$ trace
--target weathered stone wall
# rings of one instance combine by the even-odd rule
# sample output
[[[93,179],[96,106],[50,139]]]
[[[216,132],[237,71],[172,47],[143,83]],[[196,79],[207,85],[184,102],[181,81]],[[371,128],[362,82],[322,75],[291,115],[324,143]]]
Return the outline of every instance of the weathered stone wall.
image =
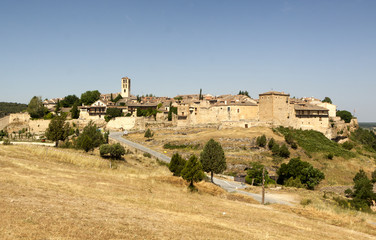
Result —
[[[28,123],[30,131],[30,132],[38,134],[44,134],[48,127],[50,122],[50,120],[30,120]]]
[[[106,128],[108,130],[129,130],[135,127],[137,117],[118,117],[114,119],[112,119],[107,123]]]
[[[8,116],[6,116],[0,119],[0,130],[3,130],[9,123],[10,117]]]

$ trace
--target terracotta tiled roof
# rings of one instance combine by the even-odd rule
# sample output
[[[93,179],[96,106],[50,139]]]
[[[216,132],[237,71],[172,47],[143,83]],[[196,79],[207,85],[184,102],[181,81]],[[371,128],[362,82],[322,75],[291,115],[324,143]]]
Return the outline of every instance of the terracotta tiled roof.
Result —
[[[295,104],[294,106],[295,110],[305,110],[322,111],[330,111],[327,108],[321,107],[315,105],[309,104]]]

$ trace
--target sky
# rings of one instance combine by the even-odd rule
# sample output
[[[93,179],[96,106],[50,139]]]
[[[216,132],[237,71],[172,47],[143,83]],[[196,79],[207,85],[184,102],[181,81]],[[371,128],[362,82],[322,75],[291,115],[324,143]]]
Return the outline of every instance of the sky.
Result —
[[[149,0],[122,1],[70,0],[59,1],[55,0],[0,0],[0,101],[28,103],[33,96],[48,98],[62,97],[72,94],[79,96],[87,90],[98,90],[102,93],[120,92],[122,76],[131,78],[131,93],[135,95],[150,94],[173,97],[179,94],[198,94],[201,87],[204,94],[220,95],[225,94],[236,94],[241,90],[247,90],[253,98],[258,98],[258,94],[272,90],[289,93],[293,97],[314,97],[322,99],[328,95],[340,110],[347,110],[355,114],[360,122],[376,122],[376,0],[318,0],[312,1],[266,0],[262,1],[250,0],[241,1],[219,0]]]

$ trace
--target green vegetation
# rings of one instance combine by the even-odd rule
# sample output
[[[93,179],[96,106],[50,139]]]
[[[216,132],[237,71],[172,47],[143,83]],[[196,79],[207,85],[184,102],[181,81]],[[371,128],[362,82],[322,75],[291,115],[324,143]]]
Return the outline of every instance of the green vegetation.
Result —
[[[11,113],[16,113],[24,111],[27,109],[27,105],[25,104],[18,103],[4,102],[0,102],[0,118],[4,117],[5,116],[10,114]]]
[[[331,153],[335,156],[341,156],[347,158],[355,157],[355,154],[343,148],[337,143],[326,138],[322,133],[312,130],[302,130],[280,127],[275,130],[285,135],[291,134],[301,148],[302,148],[308,153],[323,153],[327,154]]]
[[[347,196],[353,198],[350,200],[345,200],[338,197],[333,199],[341,206],[347,208],[353,208],[360,211],[371,212],[370,206],[372,205],[372,200],[376,200],[376,195],[373,191],[373,185],[371,180],[367,176],[365,172],[361,169],[355,176],[353,179],[354,185],[354,191],[348,188],[345,192]]]
[[[144,137],[148,139],[148,140],[152,138],[154,136],[154,132],[153,132],[148,128],[145,132]]]
[[[195,150],[200,149],[201,145],[199,143],[194,145],[190,144],[182,144],[178,145],[178,144],[167,143],[163,145],[163,148],[166,149],[172,149],[170,150],[177,149],[191,149]]]
[[[256,145],[260,147],[265,147],[267,142],[266,137],[267,136],[263,135],[258,137],[257,137],[256,141]]]
[[[49,124],[49,126],[45,133],[45,134],[47,138],[48,139],[56,142],[55,146],[57,147],[60,140],[63,141],[69,136],[70,129],[69,124],[65,122],[66,118],[65,116],[57,116],[53,118]]]
[[[71,115],[72,119],[78,119],[79,117],[80,111],[78,109],[78,102],[75,102],[73,105],[72,109],[71,110]]]
[[[193,184],[194,182],[198,182],[204,179],[205,175],[203,171],[203,168],[201,163],[195,155],[192,155],[186,163],[184,167],[181,172],[181,175],[183,179],[189,182],[190,182],[189,188],[192,190],[196,189],[195,188]]]
[[[359,144],[362,144],[367,151],[374,152],[376,151],[376,137],[375,133],[366,129],[360,128],[353,132],[352,133],[350,137],[351,140]]]
[[[224,152],[220,144],[211,138],[205,145],[203,150],[200,155],[200,160],[202,164],[204,172],[210,172],[211,174],[211,182],[213,182],[213,173],[217,173],[215,174],[222,173],[225,169],[226,171],[226,161]]]
[[[113,98],[113,102],[115,102],[115,103],[124,98],[119,94],[118,95],[114,100]]]
[[[339,116],[343,121],[344,119],[345,123],[350,123],[351,119],[353,118],[352,114],[348,111],[344,110],[340,111],[338,111],[336,112],[336,116]]]
[[[276,143],[274,139],[275,138],[271,138],[268,143],[268,146],[269,150],[272,150],[273,147]]]
[[[247,92],[249,91],[244,91],[240,90],[238,94],[239,95],[244,95],[250,97],[249,93]]]
[[[27,108],[27,112],[29,113],[31,118],[41,118],[48,112],[47,108],[45,108],[41,99],[41,97],[34,96],[30,101]]]
[[[157,110],[153,108],[149,108],[145,109],[137,108],[137,117],[148,117],[152,116],[156,117],[156,116],[158,112]]]
[[[178,153],[175,153],[172,157],[170,162],[169,167],[168,165],[170,171],[172,172],[174,176],[181,176],[181,172],[185,166],[186,162],[186,160],[181,157]]]
[[[63,100],[58,102],[61,107],[72,107],[74,104],[79,102],[81,100],[75,95],[67,95],[69,96],[65,96]]]
[[[247,175],[245,179],[246,183],[253,185],[262,185],[262,174],[264,166],[263,164],[256,162],[252,162],[250,168],[251,166],[251,168],[247,170]],[[270,179],[269,174],[268,176],[268,172],[265,168],[264,178],[265,180],[265,184],[271,184],[275,183],[274,180]]]
[[[325,178],[324,174],[320,170],[313,167],[310,163],[300,160],[300,158],[291,158],[288,164],[283,163],[277,172],[278,176],[279,176],[277,182],[283,185],[288,185],[295,184],[297,188],[298,186],[301,187],[303,186],[307,188],[312,190],[317,185]],[[300,186],[299,181],[301,184]]]
[[[168,121],[172,121],[172,114],[178,115],[177,114],[177,107],[172,107],[170,104],[170,108],[168,114]]]
[[[124,154],[125,156],[125,150],[123,146],[118,143],[114,144],[104,144],[100,146],[100,153],[101,157],[109,157],[113,159],[121,159]]]
[[[332,104],[332,100],[328,97],[326,97],[321,101],[324,102]]]
[[[108,122],[113,118],[119,117],[124,115],[123,114],[123,113],[121,109],[115,108],[107,108],[105,117],[104,117],[106,121],[107,122]]]
[[[86,92],[81,94],[81,102],[85,105],[90,105],[96,101],[99,100],[100,96],[100,92],[97,90],[93,90],[95,91],[86,91]]]
[[[96,147],[98,147],[105,142],[104,138],[101,132],[98,130],[96,125],[91,121],[90,121],[88,125],[83,129],[83,131],[78,137],[75,143],[76,148],[85,150],[87,153],[89,150],[93,150]]]

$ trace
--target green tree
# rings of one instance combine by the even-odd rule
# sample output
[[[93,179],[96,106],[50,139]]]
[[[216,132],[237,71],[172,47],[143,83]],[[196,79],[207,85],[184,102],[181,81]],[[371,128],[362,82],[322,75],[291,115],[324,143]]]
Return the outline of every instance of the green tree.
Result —
[[[278,178],[277,183],[284,185],[287,180],[291,178],[294,179],[300,179],[301,183],[305,185],[307,189],[314,189],[315,186],[319,184],[321,180],[325,178],[324,174],[319,170],[313,167],[310,163],[300,160],[300,158],[291,158],[288,164],[283,163],[279,169],[278,169],[277,173],[279,177]]]
[[[189,188],[192,190],[194,189],[194,182],[198,182],[202,180],[203,180],[204,176],[205,176],[201,163],[197,158],[195,155],[192,155],[186,163],[183,169],[182,168],[181,174],[182,178],[189,182],[190,182]]]
[[[348,194],[353,198],[350,202],[350,203],[355,209],[365,211],[370,211],[370,207],[372,203],[372,200],[376,200],[376,195],[373,191],[373,186],[372,182],[367,176],[363,169],[361,169],[355,176],[353,179],[354,185],[354,192],[348,191]]]
[[[71,113],[72,119],[78,119],[80,114],[80,111],[78,109],[78,102],[75,102],[73,105],[72,110],[71,108]]]
[[[30,114],[31,118],[42,118],[48,111],[44,106],[42,101],[41,98],[41,97],[34,96],[30,101],[27,108],[27,112]]]
[[[81,94],[81,102],[85,105],[90,105],[96,101],[99,100],[101,94],[100,93],[98,90],[93,90],[95,91],[86,91],[86,92]]]
[[[174,107],[170,105],[169,111],[168,114],[168,121],[172,121],[172,114],[178,115],[177,114],[177,107]]]
[[[115,108],[107,108],[106,113],[106,114],[105,118],[107,122],[113,118],[119,117],[124,115],[123,114],[123,113],[121,109]]]
[[[178,153],[175,153],[172,157],[170,162],[169,165],[169,169],[173,174],[175,176],[181,176],[181,172],[185,166],[186,162]]]
[[[256,162],[252,162],[250,167],[247,171],[247,175],[245,179],[245,181],[249,184],[258,185],[262,185],[262,174],[264,166],[260,163]],[[269,178],[267,169],[266,171],[265,169],[265,176],[264,174],[265,183],[268,184],[273,182],[273,180]]]
[[[77,148],[85,150],[87,152],[94,149],[94,148],[99,146],[105,142],[104,138],[101,132],[99,131],[98,130],[96,125],[91,121],[90,121],[88,125],[84,127],[83,131],[78,137],[76,141],[76,146]]]
[[[332,100],[328,97],[326,97],[321,101],[324,102],[332,104]]]
[[[272,148],[272,152],[274,156],[279,156],[280,151],[280,147],[279,144],[275,143]]]
[[[154,136],[154,132],[153,132],[148,128],[145,132],[144,137],[148,139],[150,139]]]
[[[73,103],[79,102],[80,99],[75,95],[67,95],[67,97],[66,95],[62,101],[60,101],[61,106],[64,107],[71,107],[75,104]]]
[[[346,122],[344,123],[350,123],[350,121],[351,121],[353,117],[351,113],[349,111],[343,110],[341,111],[337,111],[336,114],[338,116],[343,120]]]
[[[57,115],[59,111],[60,113],[61,107],[60,100],[58,100],[58,101],[55,108],[55,112]]]
[[[56,142],[55,146],[57,147],[60,140],[63,141],[68,137],[70,128],[68,123],[65,122],[66,119],[65,116],[55,116],[51,121],[45,133],[45,134],[47,138],[48,139]]]
[[[211,182],[213,182],[213,174],[216,173],[216,174],[221,173],[225,170],[226,170],[226,161],[224,152],[220,144],[211,138],[205,145],[203,150],[200,155],[200,160],[202,164],[203,168],[205,172],[210,172],[211,174]]]
[[[258,137],[257,137],[256,141],[256,145],[260,147],[265,147],[267,142],[266,137],[267,136],[263,135]]]

